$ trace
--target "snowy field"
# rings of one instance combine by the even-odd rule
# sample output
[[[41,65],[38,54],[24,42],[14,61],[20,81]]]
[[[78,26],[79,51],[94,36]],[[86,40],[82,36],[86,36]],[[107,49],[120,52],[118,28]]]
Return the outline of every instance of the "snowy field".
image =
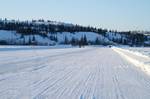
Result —
[[[139,68],[137,68],[133,63],[129,62],[122,56],[111,48],[103,47],[94,47],[76,48],[66,47],[62,46],[61,48],[57,47],[54,48],[50,47],[17,47],[1,46],[0,49],[0,99],[150,99],[150,76],[148,75]]]

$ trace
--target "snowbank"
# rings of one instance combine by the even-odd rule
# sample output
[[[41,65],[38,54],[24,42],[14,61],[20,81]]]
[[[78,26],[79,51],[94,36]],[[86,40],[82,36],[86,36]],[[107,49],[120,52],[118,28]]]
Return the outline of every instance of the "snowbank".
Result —
[[[143,71],[149,75],[150,75],[150,58],[141,54],[137,53],[139,54],[135,53],[134,53],[131,51],[119,48],[113,47],[114,52],[115,51],[125,58],[130,62],[134,64],[134,65],[138,67]]]

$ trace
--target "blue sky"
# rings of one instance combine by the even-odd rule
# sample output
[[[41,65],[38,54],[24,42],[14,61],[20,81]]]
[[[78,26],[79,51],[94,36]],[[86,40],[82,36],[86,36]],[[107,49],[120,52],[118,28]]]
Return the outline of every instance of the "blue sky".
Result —
[[[87,26],[88,25],[105,28],[111,29],[124,30],[150,30],[150,0],[0,0],[0,18],[5,18],[25,20],[37,19],[42,18],[47,20],[48,19],[52,20],[65,22],[79,24]]]

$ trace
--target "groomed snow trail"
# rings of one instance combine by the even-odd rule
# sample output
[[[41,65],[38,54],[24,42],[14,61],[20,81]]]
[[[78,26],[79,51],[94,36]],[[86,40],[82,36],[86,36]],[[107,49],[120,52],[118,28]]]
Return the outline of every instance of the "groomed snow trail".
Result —
[[[94,48],[81,48],[55,49],[35,50],[5,51],[0,52],[0,68],[2,68],[0,71],[0,99],[150,99],[150,77],[143,72],[138,68],[133,65],[110,48]]]

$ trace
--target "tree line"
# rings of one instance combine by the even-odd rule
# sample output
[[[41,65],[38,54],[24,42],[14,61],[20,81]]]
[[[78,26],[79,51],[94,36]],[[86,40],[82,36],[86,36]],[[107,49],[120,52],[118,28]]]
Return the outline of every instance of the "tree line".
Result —
[[[130,46],[139,45],[144,45],[144,43],[146,40],[150,40],[143,34],[145,33],[137,32],[133,31],[121,32],[110,30],[99,28],[97,28],[89,26],[83,26],[79,25],[67,24],[59,22],[49,21],[51,20],[46,20],[46,21],[42,19],[29,21],[10,20],[9,20],[5,18],[6,19],[0,19],[0,30],[16,31],[16,32],[21,34],[23,38],[24,35],[39,35],[43,37],[48,37],[48,34],[54,34],[60,32],[68,32],[72,33],[79,32],[93,32],[101,35],[108,38],[109,40],[114,42],[114,43],[126,45],[132,45]],[[87,43],[86,37],[85,36],[80,39],[82,40],[77,40],[74,38],[72,38],[72,40],[68,42],[67,39],[66,37],[65,39],[65,44],[70,44],[70,43],[74,45],[78,44],[79,45],[88,45],[90,42]],[[113,38],[114,39],[110,39],[108,35],[107,37],[107,33],[114,33],[114,35],[118,35],[117,34],[121,35],[121,38],[117,39]],[[95,42],[92,44],[101,44],[101,43],[99,39],[100,38],[96,38]],[[51,36],[49,38],[57,42],[57,37]],[[3,41],[0,42],[4,43]]]
[[[89,26],[85,26],[77,25],[78,24],[74,25],[72,24],[68,25],[64,24],[66,23],[62,24],[64,23],[53,24],[53,21],[49,21],[49,20],[46,21],[42,19],[38,20],[26,21],[22,21],[10,20],[12,21],[5,19],[1,19],[0,22],[0,30],[9,30],[13,31],[13,30],[17,32],[17,33],[21,33],[25,35],[36,34],[44,36],[47,36],[45,35],[49,33],[64,32],[68,32],[72,33],[77,32],[94,32],[99,34],[103,34],[103,35],[108,31],[105,29],[97,28]]]

